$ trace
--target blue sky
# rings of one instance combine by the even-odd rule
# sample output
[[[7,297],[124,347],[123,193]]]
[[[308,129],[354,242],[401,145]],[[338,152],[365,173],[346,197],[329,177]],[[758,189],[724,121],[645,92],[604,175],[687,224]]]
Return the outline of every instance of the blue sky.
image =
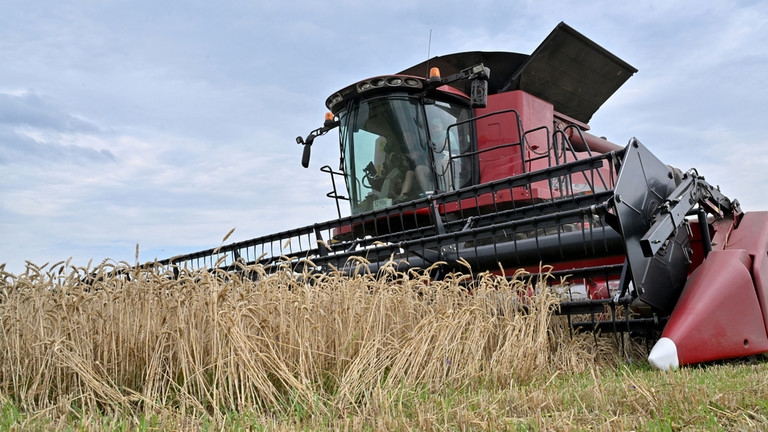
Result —
[[[768,210],[765,188],[768,178],[768,139],[763,129],[768,82],[768,3],[711,1],[595,2],[476,1],[410,2],[403,1],[273,2],[27,1],[4,0],[0,5],[0,260],[12,272],[21,272],[27,260],[39,265],[71,258],[75,266],[109,259],[133,262],[137,243],[142,261],[213,247],[234,227],[230,242],[334,218],[336,205],[326,197],[331,181],[318,168],[327,164],[338,168],[338,144],[332,135],[316,140],[310,170],[300,167],[301,148],[293,141],[323,123],[325,97],[350,83],[371,76],[396,72],[432,56],[471,50],[531,52],[561,20],[640,70],[591,119],[592,132],[624,145],[634,135],[665,162],[685,170],[693,167],[748,211]]]

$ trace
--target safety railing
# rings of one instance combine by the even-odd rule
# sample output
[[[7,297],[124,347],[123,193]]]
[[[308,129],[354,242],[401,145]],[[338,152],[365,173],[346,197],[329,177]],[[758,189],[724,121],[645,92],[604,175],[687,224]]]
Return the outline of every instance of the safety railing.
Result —
[[[158,261],[153,264],[178,269],[218,268],[233,271],[250,264],[261,264],[267,269],[285,268],[286,264],[298,271],[325,271],[332,268],[344,270],[350,257],[364,257],[372,271],[392,259],[409,268],[426,268],[439,261],[446,262],[446,271],[460,268],[459,261],[466,261],[479,270],[498,269],[499,265],[506,267],[537,266],[542,262],[546,263],[590,259],[623,254],[622,238],[602,219],[601,211],[612,195],[611,186],[615,179],[615,154],[603,154],[484,184],[422,198],[414,201],[335,220],[316,224]],[[577,175],[599,179],[598,171],[607,171],[609,176],[579,189],[562,187]],[[547,198],[520,199],[521,191],[529,190],[533,184],[546,184],[549,192],[539,195]]]

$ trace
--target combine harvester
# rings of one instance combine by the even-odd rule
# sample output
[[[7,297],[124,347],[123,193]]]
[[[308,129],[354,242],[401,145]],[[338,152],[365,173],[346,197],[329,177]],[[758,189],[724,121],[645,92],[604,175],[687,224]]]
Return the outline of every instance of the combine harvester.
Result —
[[[737,201],[726,198],[693,169],[683,172],[664,164],[634,137],[625,148],[588,133],[590,117],[637,70],[561,22],[531,55],[503,52],[467,52],[435,57],[396,74],[365,79],[335,92],[327,100],[326,124],[296,141],[304,147],[302,164],[308,168],[313,140],[336,128],[339,134],[340,170],[325,166],[320,169],[330,175],[339,219],[157,262],[176,271],[201,268],[243,269],[242,264],[263,264],[269,271],[292,263],[296,272],[350,271],[361,261],[348,258],[364,256],[372,273],[393,259],[402,270],[434,267],[432,277],[465,270],[468,262],[474,272],[524,268],[536,274],[542,264],[551,265],[556,276],[568,276],[570,295],[559,307],[575,328],[604,332],[626,332],[658,338],[648,360],[659,369],[768,352],[768,213],[742,213]],[[341,217],[341,201],[349,201],[351,216]]]

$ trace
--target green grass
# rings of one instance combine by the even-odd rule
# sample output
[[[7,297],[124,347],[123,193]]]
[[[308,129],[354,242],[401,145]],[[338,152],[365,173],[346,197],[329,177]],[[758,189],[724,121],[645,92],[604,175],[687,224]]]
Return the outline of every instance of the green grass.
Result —
[[[356,411],[336,412],[328,405],[320,417],[298,403],[278,416],[266,416],[255,411],[229,412],[220,418],[198,413],[187,415],[164,406],[156,412],[135,417],[77,412],[26,413],[8,402],[1,407],[0,430],[136,430],[141,431],[177,429],[206,430],[522,430],[550,431],[555,430],[670,430],[767,430],[768,419],[768,362],[732,362],[702,367],[687,367],[673,372],[658,372],[641,363],[627,366],[599,367],[580,373],[562,373],[539,377],[524,385],[490,386],[467,383],[460,388],[447,387],[435,392],[426,387],[392,389],[386,394],[368,393]]]

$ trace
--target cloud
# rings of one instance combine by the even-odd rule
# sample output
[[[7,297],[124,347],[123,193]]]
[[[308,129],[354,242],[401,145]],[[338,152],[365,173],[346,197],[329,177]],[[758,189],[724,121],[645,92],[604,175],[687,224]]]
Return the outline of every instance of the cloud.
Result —
[[[90,142],[89,136],[104,134],[95,124],[85,119],[62,110],[35,93],[26,91],[14,93],[0,93],[0,164],[56,163],[75,164],[104,163],[115,162],[115,156],[107,148],[89,147],[85,144]]]
[[[27,126],[37,128],[71,132],[93,132],[98,130],[96,126],[84,119],[58,109],[34,92],[25,91],[14,93],[0,93],[0,125],[19,126]]]

